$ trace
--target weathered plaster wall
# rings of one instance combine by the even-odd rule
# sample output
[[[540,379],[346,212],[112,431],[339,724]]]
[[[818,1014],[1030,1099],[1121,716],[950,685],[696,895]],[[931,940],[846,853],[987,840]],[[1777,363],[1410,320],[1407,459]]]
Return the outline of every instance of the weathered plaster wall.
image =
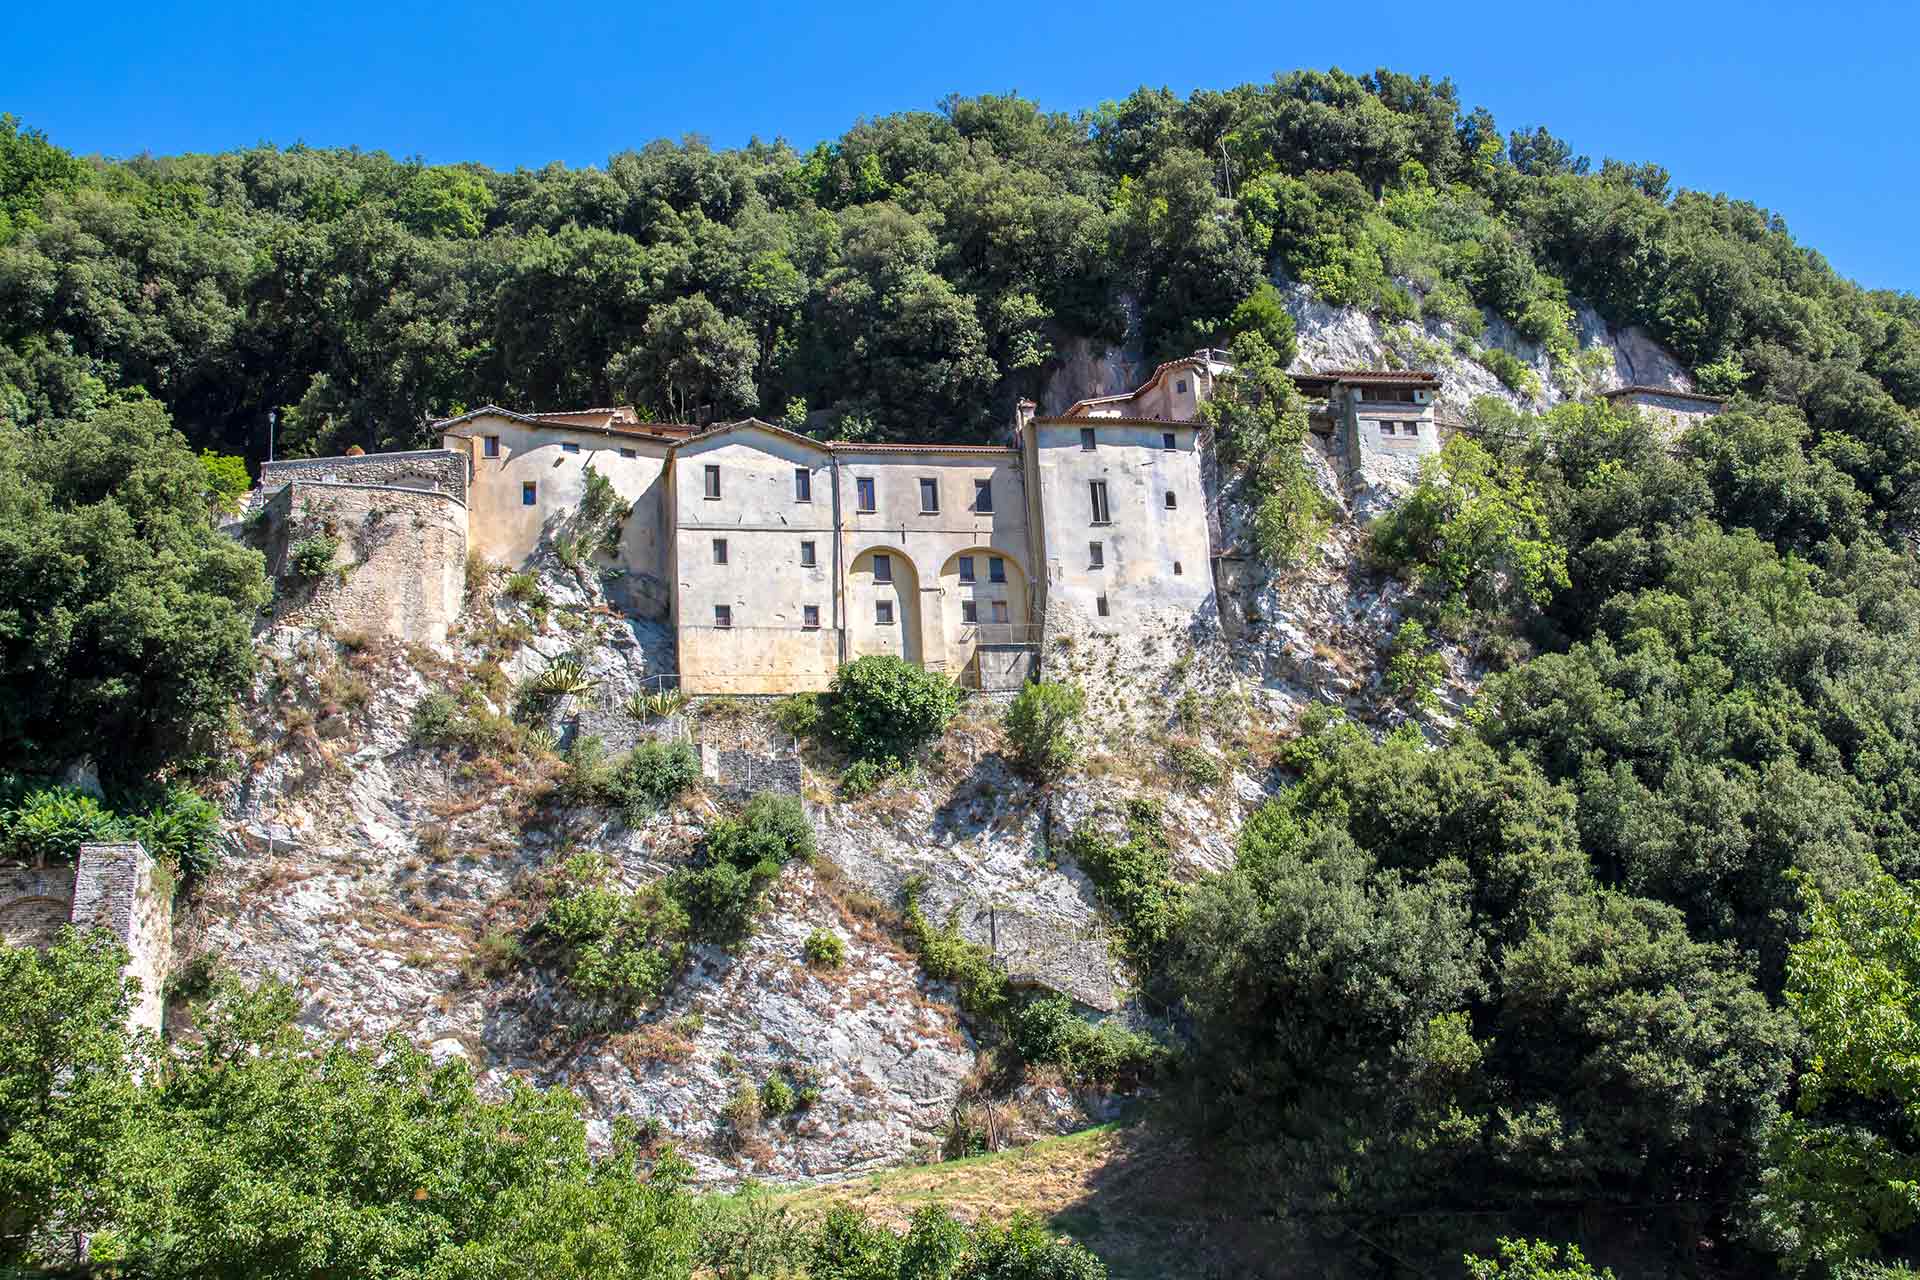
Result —
[[[1140,610],[1169,608],[1191,612],[1208,608],[1212,598],[1209,536],[1196,427],[1180,423],[1126,424],[1092,419],[1036,422],[1028,429],[1039,487],[1045,562],[1044,604],[1049,640],[1064,614],[1078,615],[1081,626],[1098,632],[1132,627]],[[1109,520],[1095,523],[1090,484],[1106,481]],[[1096,431],[1096,447],[1088,451],[1081,446],[1081,430],[1089,426]],[[1108,598],[1108,617],[1098,617],[1099,597]],[[1090,543],[1100,543],[1100,564],[1095,566]],[[1166,433],[1174,434],[1174,449],[1163,448]],[[1175,507],[1165,506],[1168,492],[1174,495]]]
[[[618,554],[607,562],[625,569],[630,580],[626,594],[636,614],[664,619],[671,610],[666,568],[663,478],[668,441],[553,422],[538,427],[506,418],[483,414],[445,435],[446,444],[471,463],[472,548],[488,559],[518,569],[578,511],[585,489],[585,471],[589,465],[609,480],[621,498],[632,504],[632,513],[623,526]],[[499,457],[485,457],[486,438],[499,438]],[[534,504],[524,502],[523,485],[534,484]]]
[[[450,494],[374,485],[294,482],[285,486],[268,505],[267,565],[280,583],[276,611],[282,621],[316,622],[324,618],[339,628],[421,642],[440,643],[463,608],[469,510]],[[339,539],[334,572],[314,580],[292,576],[291,550],[306,538],[322,534]]]
[[[414,489],[437,489],[464,502],[467,498],[468,476],[464,454],[455,450],[439,449],[365,455],[276,461],[263,463],[258,492],[269,498],[286,485],[297,481],[350,483]]]

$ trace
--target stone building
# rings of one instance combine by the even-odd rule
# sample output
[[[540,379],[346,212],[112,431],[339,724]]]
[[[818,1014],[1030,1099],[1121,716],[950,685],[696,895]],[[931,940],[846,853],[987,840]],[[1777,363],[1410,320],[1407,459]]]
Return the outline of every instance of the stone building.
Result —
[[[139,982],[138,998],[129,1016],[130,1024],[158,1032],[161,1025],[172,924],[170,885],[156,881],[155,863],[139,843],[82,845],[76,866],[0,866],[0,944],[11,947],[47,947],[67,924],[82,930],[105,929],[129,956],[124,972]]]
[[[1222,351],[1207,350],[1162,365],[1133,393],[1085,399],[1050,417],[1021,401],[1008,444],[887,444],[818,440],[754,419],[708,426],[642,422],[630,406],[529,414],[489,405],[436,423],[442,450],[267,464],[261,498],[300,518],[363,531],[370,517],[346,489],[380,490],[376,505],[392,505],[400,488],[426,489],[458,515],[465,534],[454,566],[453,547],[411,538],[382,564],[366,554],[325,602],[406,638],[441,639],[457,605],[466,551],[516,568],[569,531],[593,468],[631,508],[605,567],[615,570],[609,594],[633,615],[669,623],[676,634],[679,687],[691,694],[767,694],[826,688],[839,665],[868,654],[893,653],[977,688],[1014,688],[1036,671],[1045,636],[1203,620],[1215,608],[1214,558],[1202,464],[1207,439],[1197,409],[1231,367]],[[1315,405],[1315,427],[1347,455],[1348,466],[1411,465],[1440,445],[1431,409],[1438,378],[1430,373],[1333,372],[1295,377]],[[392,573],[420,577],[426,589],[383,588]]]
[[[1726,401],[1721,398],[1680,389],[1640,385],[1628,385],[1600,393],[1600,397],[1616,408],[1632,407],[1651,417],[1662,420],[1671,430],[1679,431],[1725,412]]]

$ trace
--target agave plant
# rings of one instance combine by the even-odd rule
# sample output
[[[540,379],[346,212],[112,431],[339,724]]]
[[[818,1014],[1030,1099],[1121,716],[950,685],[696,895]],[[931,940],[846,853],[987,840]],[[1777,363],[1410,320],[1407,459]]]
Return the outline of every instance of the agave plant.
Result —
[[[586,674],[582,662],[576,657],[563,657],[553,661],[534,678],[533,690],[542,697],[553,699],[584,693],[597,682]]]
[[[547,755],[558,754],[559,740],[556,734],[544,727],[535,727],[526,731],[522,742],[527,753],[533,755]]]
[[[626,702],[625,709],[634,719],[644,721],[667,718],[683,711],[688,704],[687,695],[677,689],[650,694],[635,693]]]

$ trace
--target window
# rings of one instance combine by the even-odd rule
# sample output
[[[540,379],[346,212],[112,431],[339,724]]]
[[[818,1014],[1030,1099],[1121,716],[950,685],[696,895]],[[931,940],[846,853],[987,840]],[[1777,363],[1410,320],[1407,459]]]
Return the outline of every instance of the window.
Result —
[[[522,482],[522,504],[526,506],[536,505],[537,487],[536,482]]]
[[[1104,567],[1103,543],[1097,541],[1089,542],[1089,567],[1097,569]]]
[[[732,614],[730,605],[715,605],[714,610],[714,624],[716,628],[726,629],[732,627]]]
[[[713,500],[719,499],[721,495],[720,480],[720,466],[713,464],[709,464],[704,467],[704,495],[706,499]]]
[[[856,481],[856,507],[859,512],[873,513],[876,509],[875,492],[875,483],[872,477],[858,477]]]
[[[1110,514],[1107,482],[1103,480],[1090,481],[1092,523],[1098,525],[1110,523]]]
[[[619,451],[619,456],[624,459],[632,459],[637,457],[636,451],[631,448],[621,448]]]
[[[1008,603],[1003,600],[994,600],[992,604],[992,616],[995,623],[1007,623],[1009,618]]]
[[[811,502],[811,474],[807,468],[796,468],[794,473],[795,495],[795,502]]]
[[[1103,594],[1096,597],[1096,605],[1098,617],[1109,617],[1109,608],[1108,597]]]
[[[580,445],[576,442],[563,442],[562,445],[563,452],[569,454],[578,454],[580,450]]]
[[[958,575],[960,583],[972,583],[976,581],[974,556],[961,556],[958,560]]]
[[[1395,435],[1395,424],[1391,421],[1381,421],[1379,425],[1382,436],[1391,436]]]
[[[974,510],[978,513],[992,513],[994,509],[991,483],[987,480],[974,480],[975,493]]]
[[[1408,422],[1403,424],[1406,435],[1418,437],[1419,433],[1419,424],[1415,422]]]
[[[818,605],[805,605],[803,609],[803,628],[811,630],[820,629],[820,610]]]
[[[501,446],[500,437],[496,435],[485,436],[483,442],[483,455],[488,458],[497,458],[501,456]]]
[[[1005,560],[1000,557],[989,557],[989,579],[990,583],[1002,584],[1006,583]]]
[[[1162,434],[1162,447],[1164,451],[1177,451],[1177,446],[1176,435],[1172,432],[1166,432]]]
[[[726,565],[728,561],[728,547],[727,540],[723,538],[714,538],[712,542],[712,550],[713,562],[717,565]]]
[[[1182,563],[1177,560],[1173,562],[1173,572],[1174,576],[1182,576],[1183,572]]]
[[[1083,428],[1080,432],[1080,446],[1083,451],[1092,451],[1096,449],[1095,431],[1091,428]]]
[[[976,600],[965,600],[961,602],[963,624],[978,624],[978,605]]]
[[[893,625],[894,621],[893,601],[876,601],[876,610],[875,619],[877,625],[886,626]]]
[[[920,507],[922,513],[937,513],[939,509],[939,497],[937,480],[930,478],[919,479]]]
[[[1188,392],[1189,383],[1186,379],[1181,379],[1176,382],[1176,392],[1180,394],[1184,394]]]
[[[1164,505],[1166,509],[1177,509],[1177,504],[1175,491],[1169,490],[1164,492]]]
[[[814,567],[817,563],[816,543],[812,541],[801,541],[800,546],[800,563],[802,567]]]
[[[882,554],[876,554],[873,558],[873,576],[875,581],[889,583],[893,581],[891,559],[890,555]]]

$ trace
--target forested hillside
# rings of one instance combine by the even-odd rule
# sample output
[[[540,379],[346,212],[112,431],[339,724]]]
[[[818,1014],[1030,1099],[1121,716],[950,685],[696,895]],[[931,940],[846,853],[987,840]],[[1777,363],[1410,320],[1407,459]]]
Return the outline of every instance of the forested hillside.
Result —
[[[958,857],[930,828],[1017,795],[1022,822],[1046,806],[1122,814],[1012,860],[1019,878],[1073,868],[1126,980],[1127,1028],[1035,993],[923,908],[918,875],[897,902],[866,901],[840,936],[786,921],[806,956],[777,972],[834,988],[843,963],[885,964],[908,1010],[971,1036],[969,1087],[992,1104],[1024,1091],[1150,1088],[1145,1135],[1222,1194],[1194,1213],[1192,1261],[1210,1274],[1583,1278],[1576,1237],[1622,1276],[1907,1276],[1920,1251],[1920,300],[1836,277],[1778,218],[1729,196],[1675,190],[1658,164],[1587,159],[1543,128],[1504,133],[1451,84],[1320,71],[1182,98],[1145,88],[1082,115],[1053,115],[1016,96],[861,122],[817,147],[657,142],[599,168],[504,172],[276,147],[108,161],[72,156],[19,120],[0,128],[0,857],[70,861],[81,840],[138,836],[189,901],[271,854],[221,826],[248,789],[441,789],[457,800],[433,834],[390,832],[415,868],[375,888],[417,902],[404,877],[442,865],[456,821],[510,814],[498,900],[527,909],[476,933],[472,1002],[518,965],[668,1056],[694,1052],[683,1020],[662,1020],[668,994],[702,945],[737,956],[803,868],[829,883],[798,804],[691,811],[698,766],[659,744],[613,759],[561,753],[541,710],[582,681],[608,612],[577,564],[473,568],[469,634],[440,652],[314,632],[266,640],[261,556],[217,529],[246,485],[233,454],[258,459],[270,410],[283,454],[425,445],[424,419],[490,401],[536,409],[630,401],[669,420],[760,414],[822,435],[988,438],[1079,342],[1129,344],[1151,359],[1207,343],[1233,347],[1238,368],[1206,408],[1221,495],[1259,560],[1261,616],[1233,641],[1200,627],[1136,697],[1138,673],[1064,647],[1005,713],[903,663],[845,676],[832,695],[754,711],[803,743],[822,832]],[[692,1199],[681,1155],[694,1135],[625,1123],[517,1083],[503,1098],[400,1039],[312,1053],[291,990],[187,980],[194,1032],[161,1044],[123,1035],[114,957],[83,939],[44,952],[0,949],[0,1267],[71,1260],[87,1231],[134,1275],[964,1277],[1081,1280],[1102,1264],[1057,1239],[1072,1223],[964,1226],[928,1209],[904,1238],[841,1211],[823,1222],[784,1219],[762,1200]],[[1646,327],[1729,411],[1675,434],[1605,402],[1489,401],[1390,511],[1364,526],[1316,476],[1283,290],[1470,338],[1500,321],[1549,355],[1549,375],[1577,387],[1572,298]],[[726,1120],[740,1146],[821,1100],[807,1073],[740,1077]],[[1289,683],[1250,657],[1266,625],[1307,634],[1337,694]],[[640,827],[697,852],[636,889],[595,858]],[[941,1149],[989,1145],[956,1111]],[[104,794],[60,781],[92,757]],[[364,755],[328,754],[317,716]]]

